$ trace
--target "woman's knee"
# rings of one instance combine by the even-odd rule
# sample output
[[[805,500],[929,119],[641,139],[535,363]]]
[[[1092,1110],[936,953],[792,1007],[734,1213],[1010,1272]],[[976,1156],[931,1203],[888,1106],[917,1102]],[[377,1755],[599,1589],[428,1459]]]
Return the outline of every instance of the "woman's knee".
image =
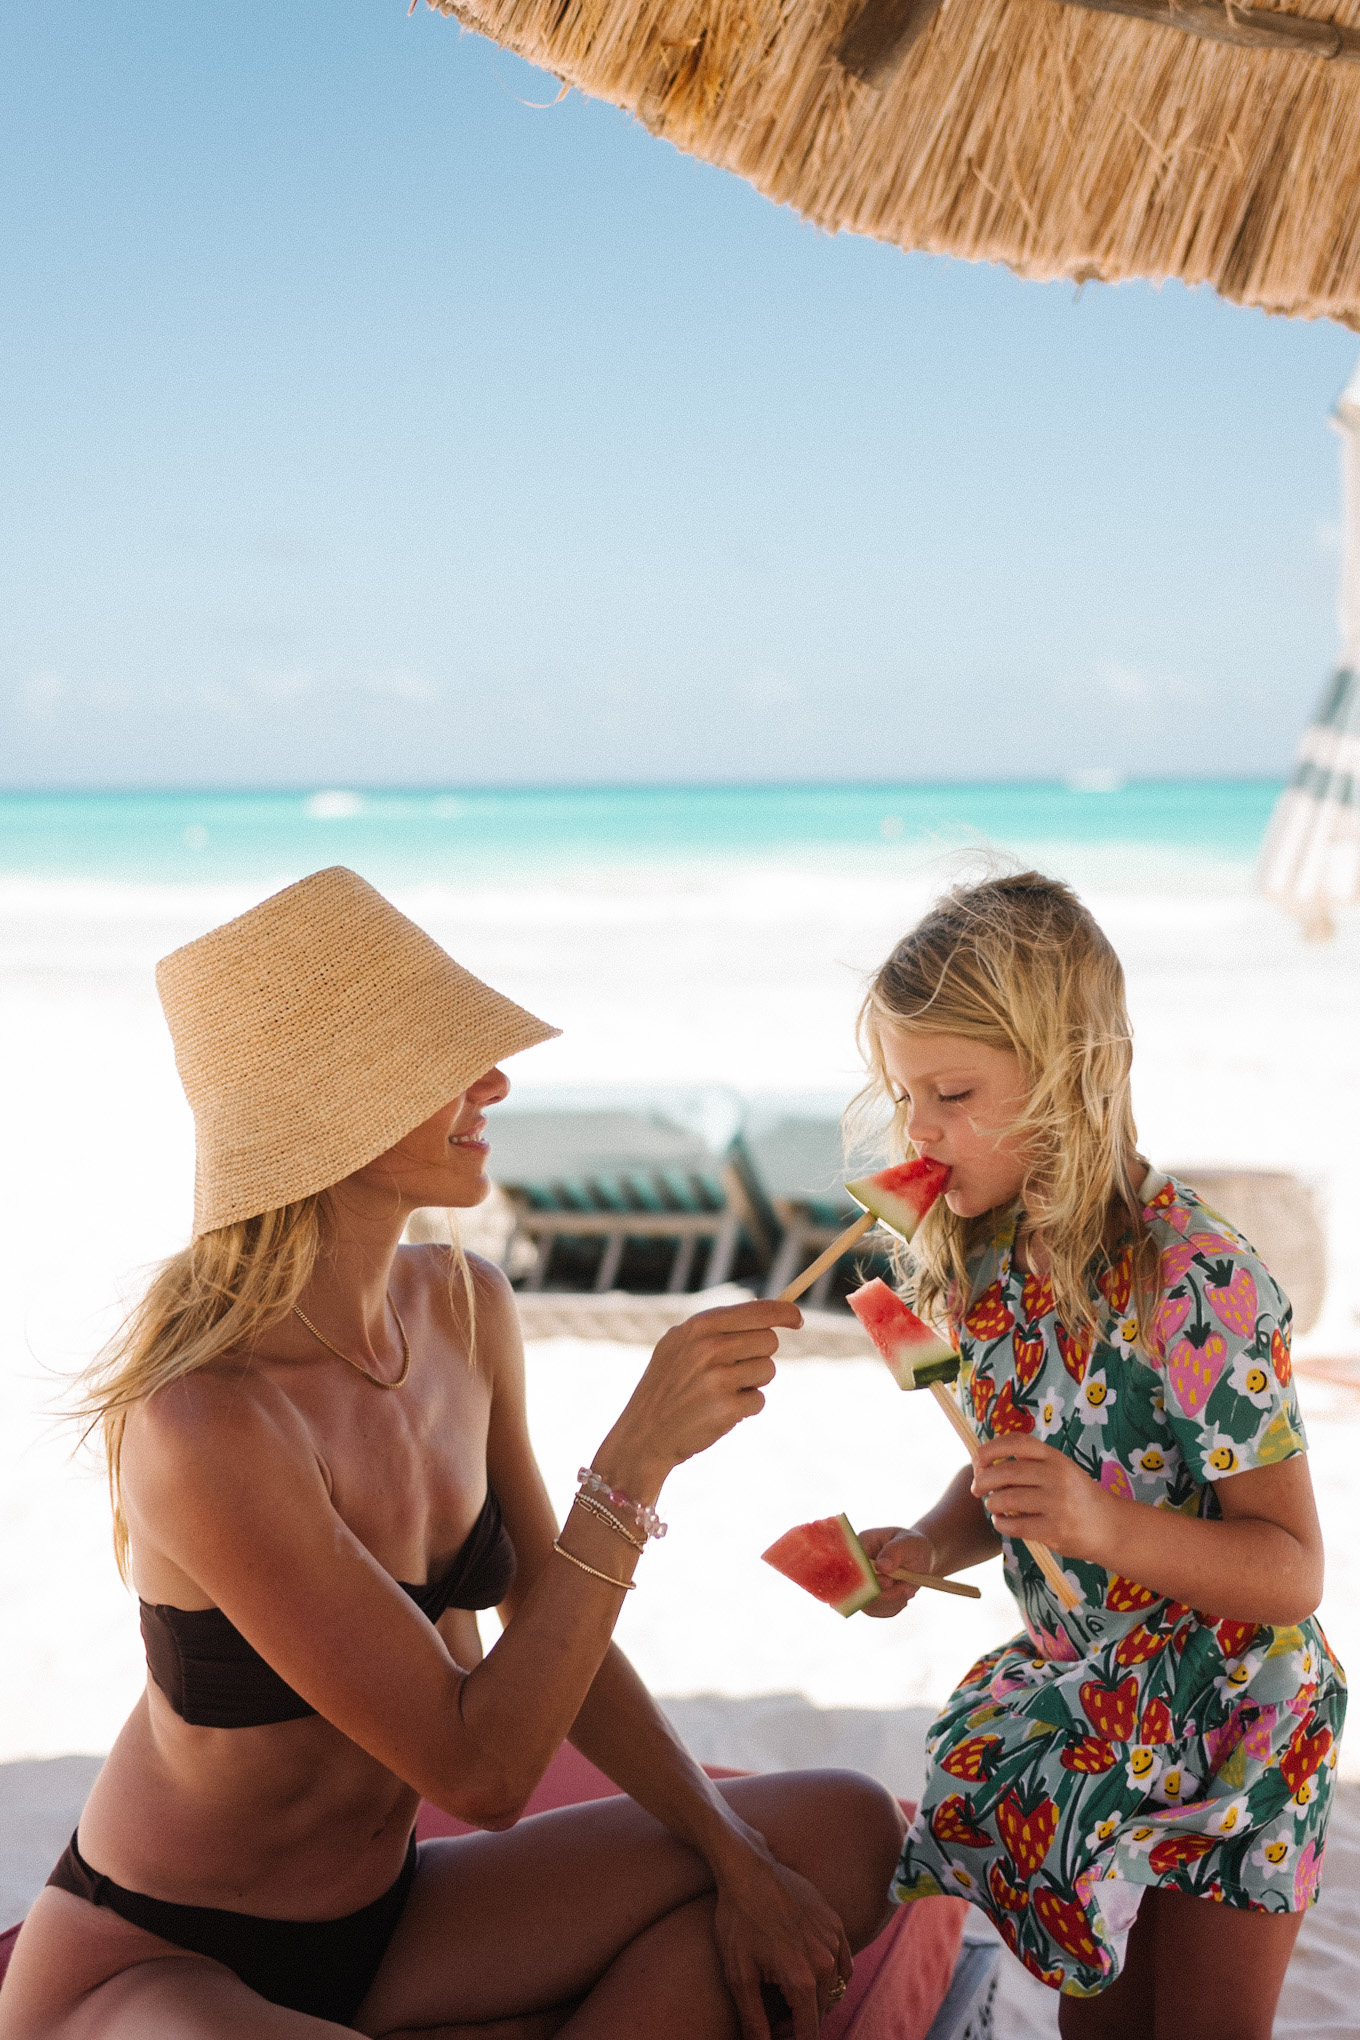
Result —
[[[862,1773],[845,1770],[821,1770],[779,1774],[724,1787],[743,1817],[762,1830],[778,1858],[816,1883],[840,1914],[852,1945],[862,1946],[879,1932],[890,1914],[889,1887],[907,1826],[899,1805],[886,1789]]]
[[[834,1796],[826,1831],[847,1852],[844,1873],[853,1890],[853,1900],[848,1895],[842,1916],[853,1947],[863,1946],[880,1932],[893,1911],[888,1891],[901,1854],[907,1824],[899,1803],[881,1784],[857,1772],[834,1773]]]

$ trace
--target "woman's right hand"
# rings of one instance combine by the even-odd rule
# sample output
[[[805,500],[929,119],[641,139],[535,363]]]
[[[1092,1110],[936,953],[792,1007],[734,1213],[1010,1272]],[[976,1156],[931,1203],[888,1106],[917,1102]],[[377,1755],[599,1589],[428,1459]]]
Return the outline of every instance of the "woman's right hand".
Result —
[[[917,1531],[894,1527],[877,1527],[860,1532],[860,1541],[878,1576],[882,1592],[879,1598],[868,1605],[863,1612],[877,1618],[889,1618],[898,1614],[921,1590],[909,1584],[894,1581],[888,1576],[897,1568],[923,1573],[933,1573],[937,1570],[935,1550],[929,1538]]]
[[[661,1338],[643,1375],[594,1462],[598,1471],[641,1501],[653,1501],[672,1468],[708,1448],[745,1418],[758,1414],[764,1407],[763,1389],[774,1379],[779,1330],[801,1327],[802,1315],[796,1305],[775,1300],[757,1300],[703,1311],[672,1328]]]

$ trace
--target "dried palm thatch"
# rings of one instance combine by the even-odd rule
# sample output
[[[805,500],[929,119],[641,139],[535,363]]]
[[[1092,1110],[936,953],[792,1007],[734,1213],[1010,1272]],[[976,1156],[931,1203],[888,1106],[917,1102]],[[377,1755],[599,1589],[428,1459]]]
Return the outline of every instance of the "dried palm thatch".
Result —
[[[816,223],[934,252],[1002,262],[1028,278],[1114,281],[1137,276],[1210,284],[1226,298],[1287,314],[1334,317],[1360,330],[1360,0],[1288,0],[1300,12],[1217,0],[791,0],[432,0],[428,2],[589,94],[620,105],[679,148],[734,171]]]

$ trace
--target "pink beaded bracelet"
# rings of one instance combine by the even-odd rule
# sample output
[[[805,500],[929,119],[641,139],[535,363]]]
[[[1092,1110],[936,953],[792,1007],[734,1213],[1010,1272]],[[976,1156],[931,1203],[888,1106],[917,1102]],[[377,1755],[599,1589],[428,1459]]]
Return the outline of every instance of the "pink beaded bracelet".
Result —
[[[578,1472],[578,1483],[582,1489],[609,1501],[614,1507],[629,1513],[646,1539],[660,1539],[666,1536],[668,1526],[651,1507],[634,1501],[622,1491],[615,1489],[593,1468],[583,1466]]]

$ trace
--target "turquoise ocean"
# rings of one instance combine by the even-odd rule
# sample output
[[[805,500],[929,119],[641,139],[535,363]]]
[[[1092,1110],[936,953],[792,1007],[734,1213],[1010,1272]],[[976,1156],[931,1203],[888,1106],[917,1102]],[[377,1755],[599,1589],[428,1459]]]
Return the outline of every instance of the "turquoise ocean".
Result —
[[[337,788],[290,792],[29,793],[0,795],[0,875],[8,879],[142,886],[263,887],[333,862],[349,863],[379,885],[467,887],[605,870],[775,862],[851,863],[888,872],[930,856],[983,844],[1025,854],[1094,852],[1106,878],[1164,875],[1181,863],[1247,869],[1255,858],[1281,781],[1204,779],[1081,784],[838,785],[357,791]]]

